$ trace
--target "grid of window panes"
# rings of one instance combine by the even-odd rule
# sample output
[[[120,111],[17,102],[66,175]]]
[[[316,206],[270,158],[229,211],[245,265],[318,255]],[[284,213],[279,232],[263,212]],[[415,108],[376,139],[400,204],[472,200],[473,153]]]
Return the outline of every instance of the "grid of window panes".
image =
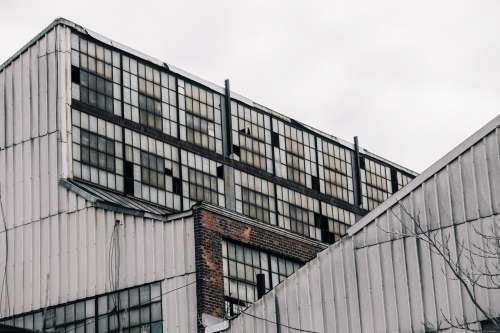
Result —
[[[215,152],[219,154],[223,154],[222,145],[222,128],[221,124],[222,114],[222,100],[221,95],[202,88],[188,82],[178,79],[179,114],[180,132],[180,139],[200,146]]]
[[[73,177],[92,182],[117,191],[123,191],[124,182],[123,173],[122,138],[122,128],[111,123],[79,111],[74,109],[72,111],[72,144],[73,166]]]
[[[337,241],[346,234],[348,228],[356,222],[355,214],[346,210],[337,207],[321,201],[321,209],[322,215],[326,216],[328,221],[329,240],[326,240],[327,242],[332,243]]]
[[[235,182],[235,189],[236,211],[242,214],[260,221],[276,225],[276,220],[274,190],[274,184],[272,183],[239,170],[234,170]]]
[[[278,142],[274,142],[274,149],[275,155],[276,175],[283,178],[299,183],[312,189],[312,177],[317,177],[316,156],[315,139],[314,135],[298,129],[276,119],[272,119],[274,135],[279,138]]]
[[[179,179],[180,170],[178,148],[147,136],[125,128],[125,136],[124,140],[125,148],[125,162],[133,164],[133,196],[177,210],[181,210],[181,202],[180,195],[175,193],[174,186],[174,179]]]
[[[316,225],[315,214],[320,214],[320,208],[319,201],[303,194],[278,185],[276,188],[278,223],[279,227],[286,229],[291,231],[314,239],[321,240],[321,231],[320,226]]]
[[[175,77],[170,75],[127,56],[122,56],[123,80],[123,88],[124,118],[161,131],[172,136],[177,137],[176,86]]]
[[[393,193],[391,179],[391,171],[390,167],[384,165],[376,162],[366,157],[361,157],[362,161],[360,170],[362,195],[362,207],[369,210],[373,209],[388,198]]]
[[[218,174],[217,169],[224,167],[214,161],[193,153],[181,150],[182,174],[182,189],[184,204],[186,209],[196,202],[201,201],[206,201],[219,206],[225,207],[224,186],[223,174]]]
[[[0,324],[31,330],[49,332],[76,332],[81,333],[121,332],[138,332],[159,333],[163,331],[163,325],[161,295],[161,284],[157,282],[112,293],[52,307],[45,309],[0,320]]]
[[[265,288],[267,292],[297,270],[301,265],[300,263],[287,259],[259,250],[254,249],[228,241],[222,241],[223,270],[224,282],[225,306],[227,315],[235,315],[255,301],[257,300],[257,284],[256,275],[262,273],[265,277]]]
[[[258,112],[239,103],[233,101],[231,109],[232,117],[232,137],[233,143],[239,151],[239,156],[241,161],[271,173],[273,172],[272,158],[271,133],[271,123],[270,116],[266,114]]]
[[[318,138],[318,159],[319,171],[320,191],[325,194],[345,201],[354,204],[354,194],[352,172],[352,151],[330,142]]]
[[[403,173],[399,171],[397,171],[397,176],[398,190],[407,185],[413,178],[408,175]]]
[[[71,53],[72,75],[72,98],[81,102],[98,108],[105,111],[119,115],[121,114],[121,87],[120,58],[118,53],[91,41],[81,38],[77,34],[72,34],[71,39],[72,50]]]

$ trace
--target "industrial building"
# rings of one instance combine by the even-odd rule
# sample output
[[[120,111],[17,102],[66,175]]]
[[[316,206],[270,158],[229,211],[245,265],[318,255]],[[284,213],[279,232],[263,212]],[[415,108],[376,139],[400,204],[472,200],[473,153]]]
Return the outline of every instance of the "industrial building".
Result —
[[[0,67],[0,206],[2,215],[0,233],[0,324],[47,331],[103,332],[114,331],[147,332],[194,332],[228,317],[234,316],[257,299],[256,273],[264,274],[266,292],[270,290],[332,243],[338,241],[354,223],[408,183],[417,174],[359,147],[357,140],[351,143],[321,132],[269,109],[231,91],[227,80],[223,87],[198,78],[175,67],[122,45],[65,19],[57,19]]]
[[[500,312],[499,256],[500,228],[500,115],[426,170],[400,191],[373,210],[348,230],[348,235],[321,253],[231,322],[212,332],[407,332],[500,332]]]

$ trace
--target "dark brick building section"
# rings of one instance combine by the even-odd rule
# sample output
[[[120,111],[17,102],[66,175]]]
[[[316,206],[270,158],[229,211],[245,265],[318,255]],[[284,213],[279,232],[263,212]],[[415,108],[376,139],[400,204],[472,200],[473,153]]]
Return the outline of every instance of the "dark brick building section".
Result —
[[[210,205],[201,204],[193,207],[195,238],[196,265],[198,314],[206,313],[218,317],[224,317],[224,288],[222,250],[221,241],[225,239],[304,263],[314,258],[318,252],[326,248],[324,244],[298,236],[277,227],[250,219]],[[203,331],[203,327],[199,325],[199,331]]]

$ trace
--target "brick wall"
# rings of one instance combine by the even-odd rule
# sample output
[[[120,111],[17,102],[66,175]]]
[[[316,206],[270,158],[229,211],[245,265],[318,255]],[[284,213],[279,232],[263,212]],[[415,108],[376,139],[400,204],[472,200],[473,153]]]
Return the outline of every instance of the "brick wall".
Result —
[[[304,241],[241,221],[224,216],[202,208],[194,208],[195,247],[196,255],[198,314],[206,313],[218,317],[224,317],[224,293],[221,240],[226,239],[235,241],[273,253],[303,262],[307,262],[315,257],[318,252],[325,247],[315,242]],[[203,331],[199,324],[199,332]]]

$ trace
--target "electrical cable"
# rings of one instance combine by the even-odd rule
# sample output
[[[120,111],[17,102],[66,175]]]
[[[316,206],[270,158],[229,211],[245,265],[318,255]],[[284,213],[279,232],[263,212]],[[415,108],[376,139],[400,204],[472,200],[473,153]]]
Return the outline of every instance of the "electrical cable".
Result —
[[[250,317],[274,324],[278,326],[279,326],[293,330],[306,333],[319,333],[315,331],[298,328],[286,325],[287,324],[278,323],[269,319],[256,316],[243,311],[239,312]]]

